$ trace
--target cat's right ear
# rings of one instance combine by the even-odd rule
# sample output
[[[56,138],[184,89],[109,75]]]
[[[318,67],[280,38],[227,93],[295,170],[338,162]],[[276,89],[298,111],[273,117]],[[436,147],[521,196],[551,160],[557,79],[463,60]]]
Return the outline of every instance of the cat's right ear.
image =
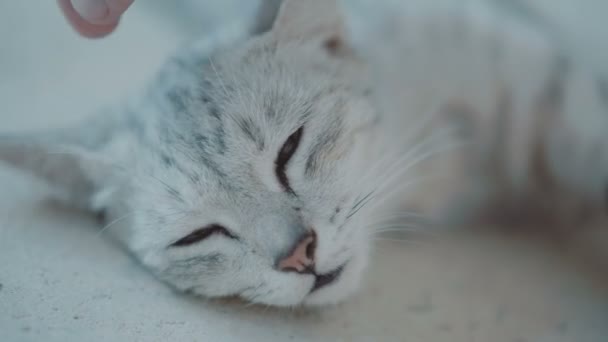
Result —
[[[339,55],[347,51],[345,22],[342,9],[339,0],[284,0],[281,6],[271,31],[277,38],[278,42],[305,41],[318,41],[331,55]]]
[[[250,30],[252,34],[256,35],[264,33],[270,31],[277,17],[279,9],[283,1],[281,0],[262,0],[261,3],[253,20],[252,26]]]
[[[134,149],[135,134],[132,129],[121,120],[113,121],[112,115],[98,117],[67,129],[62,129],[57,131],[7,135],[0,135],[0,161],[38,177],[51,185],[60,192],[61,197],[77,207],[95,210],[95,196],[115,182],[125,172],[124,168],[129,166],[123,165],[132,159],[127,155]]]

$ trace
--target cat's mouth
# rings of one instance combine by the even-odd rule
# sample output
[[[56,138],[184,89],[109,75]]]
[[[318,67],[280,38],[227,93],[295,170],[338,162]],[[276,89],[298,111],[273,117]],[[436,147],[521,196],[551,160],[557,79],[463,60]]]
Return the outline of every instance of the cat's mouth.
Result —
[[[332,271],[324,274],[315,274],[315,282],[310,292],[313,293],[333,283],[338,280],[346,264],[344,264]]]

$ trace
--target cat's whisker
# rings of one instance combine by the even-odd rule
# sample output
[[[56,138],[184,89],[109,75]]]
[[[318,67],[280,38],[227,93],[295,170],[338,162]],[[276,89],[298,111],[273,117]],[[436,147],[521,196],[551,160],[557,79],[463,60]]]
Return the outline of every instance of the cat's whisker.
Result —
[[[350,213],[347,215],[346,220],[350,219],[354,216],[362,209],[374,199],[374,193],[373,191],[369,193],[356,203],[356,205],[352,208]]]
[[[397,159],[390,164],[382,167],[383,173],[378,174],[371,175],[377,179],[382,179],[387,176],[395,172],[395,170],[400,168],[401,164],[408,163],[415,153],[418,153],[418,149],[423,149],[427,143],[428,145],[430,137],[426,139],[419,143],[413,147],[407,152],[400,155],[396,155]]]
[[[367,194],[356,201],[354,205],[352,207],[351,211],[347,216],[346,218],[347,220],[363,207],[367,202],[373,198],[374,191],[372,191]]]
[[[108,229],[130,217],[140,212],[140,211],[135,210],[137,211],[132,211],[114,220],[107,224],[96,233],[96,237],[99,237],[105,233]],[[163,218],[167,218],[171,216],[180,214],[184,215],[183,217],[175,220],[175,222],[178,222],[185,217],[187,217],[187,212],[185,211],[177,211],[175,212],[166,214],[161,217]]]
[[[372,227],[370,224],[370,228],[374,228],[373,229],[373,231],[378,232],[384,230],[382,229],[398,228],[402,228],[411,230],[416,229],[422,229],[426,228],[423,225],[415,223],[407,222],[391,222],[393,223],[388,223],[381,225],[375,225]]]
[[[421,236],[434,236],[431,234],[421,234],[420,231],[416,230],[408,230],[396,228],[394,229],[389,229],[376,232],[375,231],[375,236],[379,236],[381,237],[389,235],[401,235],[414,236],[412,235]]]
[[[409,171],[418,164],[427,160],[433,156],[451,149],[455,147],[454,145],[450,145],[434,150],[429,151],[423,154],[419,157],[409,162],[403,169],[398,172],[395,172],[392,176],[387,179],[378,187],[378,191],[382,193],[384,198],[387,198],[393,195],[399,191],[403,191],[405,187],[408,187],[416,183],[415,182],[409,181],[396,188],[395,188],[388,192],[382,191],[387,187],[391,185],[391,183],[403,177]],[[418,182],[422,179],[426,179],[436,177],[432,175],[428,176],[417,177],[416,181]]]
[[[396,191],[403,191],[403,189],[413,185],[420,181],[422,179],[429,178],[428,177],[418,177],[411,181],[407,182],[388,192],[383,194],[375,204],[368,208],[371,209],[375,209],[389,199],[392,194]],[[351,218],[362,209],[369,204],[371,200],[376,199],[375,196],[370,197],[363,203],[353,212],[352,212],[347,216],[347,220]],[[382,189],[376,189],[376,191],[382,191]]]
[[[426,232],[419,228],[415,229],[407,228],[407,226],[402,227],[398,226],[394,227],[396,228],[389,228],[378,230],[374,232],[374,236],[384,236],[387,234],[413,235],[428,236],[434,236],[431,233],[425,234]]]
[[[381,236],[386,236],[387,234],[400,235],[404,235],[410,237],[417,237],[434,238],[439,237],[439,233],[431,231],[427,229],[423,229],[422,227],[417,227],[413,229],[408,226],[396,226],[390,229],[388,228],[381,230],[373,232],[372,235],[376,237]]]
[[[110,228],[126,219],[132,217],[135,213],[136,215],[137,211],[133,211],[126,214],[114,220],[107,224],[96,233],[95,237],[100,237]]]
[[[378,233],[379,232],[383,232],[387,229],[403,228],[404,230],[406,229],[409,231],[420,230],[424,229],[423,226],[417,224],[413,224],[409,222],[400,222],[396,223],[386,223],[381,225],[375,224],[363,226],[366,228],[371,231]]]
[[[224,81],[221,77],[216,67],[212,57],[209,57],[209,62],[210,66],[216,77],[218,82],[220,85],[224,93],[224,98],[229,99],[230,98],[229,93]]]
[[[423,219],[427,218],[427,215],[416,211],[401,210],[399,211],[386,213],[386,218],[392,218],[396,217],[399,218],[403,217],[412,218],[419,218]]]
[[[424,233],[429,231],[428,226],[421,224],[414,223],[408,222],[397,222],[395,223],[387,223],[380,225],[366,225],[365,229],[375,234],[395,231],[402,232],[412,232],[419,233],[417,232]]]
[[[441,108],[442,104],[435,101],[429,104],[429,109],[420,111],[422,113],[416,117],[421,118],[416,123],[414,119],[414,124],[408,129],[406,131],[405,136],[410,136],[411,139],[407,138],[406,140],[415,140],[417,136],[424,133],[425,129],[432,125],[433,120],[437,118],[441,113]]]
[[[359,198],[358,198],[352,207],[354,209],[355,209],[367,198],[373,193],[371,192],[366,195]]]
[[[172,186],[167,183],[161,179],[153,175],[149,174],[146,175],[159,182],[168,192],[170,196],[179,201],[182,202],[183,200],[180,195],[180,192]]]
[[[385,173],[390,173],[390,170],[396,167],[401,161],[406,159],[403,152],[401,148],[395,147],[391,148],[379,154],[384,156],[370,168],[366,168],[366,172],[363,176],[363,183],[367,183],[369,181],[373,181],[378,179],[378,177]]]
[[[371,230],[375,232],[381,232],[387,229],[403,228],[409,231],[420,230],[426,230],[427,227],[423,224],[408,222],[398,221],[400,222],[388,222],[384,224],[368,225]]]
[[[428,219],[427,215],[414,212],[404,211],[406,212],[401,212],[393,214],[389,214],[385,216],[381,216],[377,217],[369,223],[374,224],[379,224],[385,222],[400,220],[416,220],[425,221]]]
[[[405,239],[385,238],[374,238],[373,241],[376,242],[388,242],[404,244],[406,245],[420,247],[420,246],[424,246],[426,245],[422,242],[409,239]]]
[[[174,212],[165,214],[162,216],[160,217],[164,218],[168,218],[172,216],[179,215],[189,215],[190,213],[190,211],[184,210],[179,210]]]
[[[369,191],[375,191],[378,187],[378,181],[391,174],[396,170],[399,169],[399,164],[407,162],[407,157],[402,154],[404,153],[398,153],[396,150],[394,153],[390,153],[383,157],[381,161],[377,163],[371,168],[369,168],[362,179],[362,184],[368,184]]]
[[[429,127],[434,119],[438,117],[441,112],[440,109],[442,103],[434,102],[430,105],[430,109],[422,112],[418,117],[421,118],[418,122],[411,125],[409,129],[406,129],[405,136],[410,136],[411,138],[406,138],[405,145],[414,143],[414,141],[409,142],[406,140],[414,140],[419,138],[419,136],[425,132],[425,129]],[[431,137],[427,137],[422,140],[432,138],[432,136],[447,130],[446,128],[442,128],[440,131],[435,130],[431,135]],[[399,147],[395,151],[400,151]],[[416,148],[413,145],[412,148]]]
[[[425,139],[413,147],[382,174],[378,176],[378,179],[383,179],[383,182],[376,186],[376,190],[382,190],[392,182],[402,177],[415,166],[436,154],[443,151],[443,149],[439,149],[439,151],[431,150],[422,152],[421,150],[437,140],[443,136],[448,129],[445,129]],[[453,144],[445,146],[454,146]]]
[[[259,291],[263,286],[263,284],[258,284],[257,286],[251,287],[239,294],[240,297],[249,302],[243,306],[247,308],[259,304],[254,302],[255,300],[263,295],[264,294],[259,292]],[[244,293],[248,291],[254,292],[253,296]]]
[[[244,304],[244,308],[248,308],[258,304],[259,303],[254,302],[255,300],[261,296],[261,294],[259,294],[252,297],[246,299],[248,302]]]
[[[386,170],[390,167],[394,160],[398,158],[401,154],[396,151],[392,153],[385,155],[379,162],[375,163],[372,167],[367,169],[363,176],[363,183],[365,184],[372,180],[376,180],[379,174],[378,170]]]
[[[410,161],[405,167],[405,169],[408,169],[438,154],[464,146],[467,143],[462,142],[458,143],[452,142],[447,144],[441,145],[418,155],[419,156],[413,157]]]
[[[78,156],[78,154],[73,152],[65,151],[50,151],[45,153],[48,155],[59,155],[74,156]]]
[[[451,131],[448,128],[443,130],[424,139],[413,147],[400,158],[384,175],[384,176],[396,173],[395,169],[399,168],[405,171],[409,170],[412,167],[432,156],[437,152],[434,151],[438,149],[441,153],[442,148],[431,149],[433,144],[437,144],[443,140],[439,140],[443,138]],[[444,146],[453,146],[451,139],[448,144]],[[383,176],[379,179],[385,178]]]
[[[422,226],[427,225],[427,221],[428,220],[416,217],[401,216],[392,216],[394,217],[377,218],[379,219],[369,220],[367,226],[374,227],[379,227],[389,225],[394,225],[405,224],[415,226]],[[374,206],[376,205],[374,202]]]
[[[392,199],[395,194],[399,194],[408,189],[414,186],[417,186],[424,182],[428,182],[428,181],[436,179],[436,175],[431,174],[429,175],[413,177],[407,181],[401,183],[389,190],[385,190],[384,188],[379,190],[382,194],[382,196],[378,198],[378,202],[374,205],[374,209],[383,204],[388,200]],[[392,184],[386,184],[387,187]]]

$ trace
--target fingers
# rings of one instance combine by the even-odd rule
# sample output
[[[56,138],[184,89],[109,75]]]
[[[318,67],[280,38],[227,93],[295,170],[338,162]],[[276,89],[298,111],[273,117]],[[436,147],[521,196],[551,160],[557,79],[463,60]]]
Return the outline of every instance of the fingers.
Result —
[[[77,32],[86,37],[91,38],[99,38],[105,36],[114,31],[118,24],[121,16],[128,8],[132,4],[133,0],[57,0],[59,5],[68,21]]]

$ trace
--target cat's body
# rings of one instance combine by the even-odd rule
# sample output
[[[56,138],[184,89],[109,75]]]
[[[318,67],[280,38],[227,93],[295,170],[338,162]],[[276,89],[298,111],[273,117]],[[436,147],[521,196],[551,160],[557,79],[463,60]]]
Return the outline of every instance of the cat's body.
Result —
[[[330,0],[287,0],[271,31],[248,38],[247,32],[237,32],[214,43],[200,42],[182,51],[164,67],[155,83],[139,98],[75,129],[56,134],[0,140],[0,158],[31,170],[61,186],[70,202],[108,215],[111,230],[156,275],[178,289],[210,297],[236,295],[250,301],[282,306],[339,302],[356,289],[367,260],[374,217],[404,204],[411,193],[405,185],[418,173],[429,173],[418,162],[435,151],[432,170],[450,170],[438,194],[441,199],[477,194],[485,200],[504,196],[533,202],[531,194],[554,194],[600,208],[608,179],[608,116],[608,84],[592,73],[583,71],[548,39],[526,25],[488,10],[444,9],[421,16],[402,6],[377,27],[376,38],[343,25],[340,9]],[[259,22],[254,31],[263,32],[269,25]]]
[[[357,43],[370,62],[379,81],[377,85],[386,117],[395,120],[386,127],[397,129],[390,137],[399,137],[401,129],[424,120],[426,127],[416,132],[418,139],[448,130],[463,146],[447,153],[440,153],[436,161],[420,165],[423,173],[430,171],[438,174],[432,185],[421,187],[422,196],[413,197],[410,191],[406,197],[441,220],[455,218],[453,214],[464,216],[462,209],[467,208],[474,213],[497,204],[522,212],[529,210],[578,220],[581,214],[601,213],[607,200],[608,180],[608,143],[605,138],[608,127],[606,92],[606,77],[578,62],[561,44],[550,28],[515,13],[510,13],[493,1],[470,1],[462,2],[443,0],[424,5],[408,2],[394,6],[379,15],[375,28]],[[368,11],[365,19],[374,18]]]

